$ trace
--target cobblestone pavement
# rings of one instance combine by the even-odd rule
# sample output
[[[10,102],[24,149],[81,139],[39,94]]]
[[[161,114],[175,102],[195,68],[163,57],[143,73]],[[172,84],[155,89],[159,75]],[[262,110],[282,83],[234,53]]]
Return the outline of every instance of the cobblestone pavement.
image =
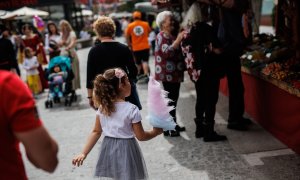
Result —
[[[180,137],[165,137],[162,135],[149,141],[139,143],[143,152],[147,166],[150,179],[157,180],[179,180],[183,179],[188,180],[266,180],[270,179],[283,180],[300,180],[300,157],[279,142],[257,125],[253,124],[249,132],[239,132],[227,130],[226,125],[227,99],[221,95],[217,108],[216,121],[216,130],[222,134],[228,135],[229,141],[222,142],[204,143],[202,139],[195,139],[194,134],[195,127],[193,122],[194,114],[195,94],[192,84],[186,75],[186,80],[182,85],[180,98],[178,104],[178,123],[186,127],[187,131],[182,133]],[[37,169],[31,165],[23,154],[28,177],[33,180],[84,180],[93,179],[93,169],[97,160],[99,148],[102,138],[96,145],[87,158],[83,166],[78,168],[71,165],[71,160],[73,156],[80,152],[94,123],[95,117],[95,111],[90,108],[86,96],[85,84],[86,74],[86,60],[89,49],[83,49],[78,51],[80,61],[82,89],[77,91],[79,100],[70,107],[66,107],[62,104],[55,104],[53,108],[49,109],[45,108],[44,103],[48,92],[43,93],[37,100],[38,107],[40,115],[43,120],[46,127],[57,141],[59,145],[59,164],[56,170],[53,174],[49,174]],[[142,115],[145,129],[151,129],[145,117],[147,113],[146,101],[147,93],[147,85],[143,84],[138,84],[138,89],[143,106]],[[153,67],[153,59],[151,61]]]

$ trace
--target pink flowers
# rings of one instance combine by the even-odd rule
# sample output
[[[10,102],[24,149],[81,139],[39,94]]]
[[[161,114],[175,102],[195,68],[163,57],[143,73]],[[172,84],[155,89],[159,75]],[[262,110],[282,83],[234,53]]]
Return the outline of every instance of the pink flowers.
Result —
[[[200,76],[201,70],[199,70],[193,69],[193,71],[189,74],[191,74],[191,78],[193,81],[197,81],[198,80]]]
[[[125,76],[125,72],[121,69],[117,68],[115,70],[115,76],[120,79]]]

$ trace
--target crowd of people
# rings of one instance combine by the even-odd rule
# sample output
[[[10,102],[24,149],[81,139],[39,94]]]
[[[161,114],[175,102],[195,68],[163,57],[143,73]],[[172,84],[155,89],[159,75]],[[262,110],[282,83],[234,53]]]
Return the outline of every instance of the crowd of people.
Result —
[[[171,11],[164,11],[157,14],[155,22],[160,32],[151,36],[152,29],[147,22],[142,20],[142,13],[137,11],[133,12],[133,21],[122,24],[122,33],[126,37],[127,45],[122,44],[114,39],[116,35],[116,24],[112,18],[101,16],[94,22],[93,27],[97,37],[96,43],[89,51],[87,59],[87,76],[86,85],[89,103],[92,108],[96,110],[96,118],[94,126],[86,144],[81,152],[73,158],[72,164],[78,166],[82,165],[87,156],[100,137],[104,136],[95,173],[95,177],[104,177],[132,179],[147,179],[148,175],[143,156],[135,138],[141,141],[149,140],[161,134],[172,137],[179,136],[181,131],[186,131],[185,127],[177,124],[174,130],[164,131],[156,126],[150,131],[144,131],[140,112],[142,108],[136,86],[139,81],[148,82],[151,73],[156,80],[161,82],[164,90],[168,92],[167,96],[171,100],[169,105],[175,107],[170,113],[176,124],[177,120],[176,110],[181,84],[184,80],[184,71],[187,71],[195,86],[197,98],[195,106],[195,138],[203,138],[204,142],[221,141],[227,140],[226,136],[218,134],[214,129],[216,107],[220,78],[227,76],[229,87],[229,113],[227,129],[246,131],[250,120],[244,118],[243,84],[241,77],[239,56],[243,47],[242,11],[222,9],[223,16],[222,22],[229,25],[223,27],[226,32],[226,42],[220,38],[220,20],[210,13],[220,12],[218,8],[205,4],[201,4],[198,9],[201,14],[201,18],[192,20],[179,31],[179,23]],[[58,162],[57,157],[58,146],[43,126],[37,112],[33,97],[49,87],[48,80],[55,78],[60,82],[66,76],[58,66],[53,66],[54,70],[50,75],[50,79],[46,79],[45,72],[42,66],[58,56],[66,56],[71,58],[71,68],[73,72],[72,87],[74,91],[81,88],[79,60],[75,49],[76,41],[76,35],[69,22],[65,20],[61,20],[58,27],[54,22],[49,22],[47,26],[49,44],[45,45],[49,51],[50,60],[46,58],[41,37],[33,32],[32,26],[25,24],[22,28],[23,35],[15,40],[16,49],[5,34],[6,28],[1,26],[0,53],[0,91],[12,94],[1,99],[0,110],[0,117],[1,129],[0,138],[5,144],[6,149],[0,149],[0,168],[5,170],[0,175],[0,179],[9,179],[13,176],[19,179],[26,179],[24,167],[19,153],[18,142],[23,143],[29,160],[37,167],[50,172],[54,170]],[[18,74],[18,61],[26,71],[26,82],[29,88],[13,73]],[[154,69],[150,71],[149,63],[150,49],[154,46]],[[60,85],[58,97],[62,97],[62,89]],[[7,97],[14,97],[13,101]],[[151,40],[149,44],[149,35]]]

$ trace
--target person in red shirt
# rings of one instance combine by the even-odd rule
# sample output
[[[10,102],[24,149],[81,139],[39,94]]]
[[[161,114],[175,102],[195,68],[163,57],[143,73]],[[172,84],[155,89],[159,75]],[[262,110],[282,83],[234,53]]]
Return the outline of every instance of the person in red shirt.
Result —
[[[0,70],[0,92],[1,96],[0,107],[0,140],[1,144],[0,153],[0,179],[6,180],[9,179],[26,180],[27,178],[19,146],[20,141],[24,145],[27,157],[34,166],[48,172],[53,172],[58,164],[57,151],[58,153],[58,145],[52,138],[42,124],[38,114],[32,94],[23,81],[16,75],[8,71],[4,71]]]
[[[146,22],[141,20],[142,16],[141,12],[137,11],[133,12],[133,17],[134,21],[128,25],[128,26],[125,33],[128,46],[130,47],[133,52],[136,64],[137,64],[138,68],[138,75],[140,75],[140,77],[145,77],[148,81],[149,69],[149,64],[148,66],[150,46],[149,44],[148,37],[151,31],[151,29],[148,23],[149,22]],[[142,72],[143,69],[143,74],[141,74]]]

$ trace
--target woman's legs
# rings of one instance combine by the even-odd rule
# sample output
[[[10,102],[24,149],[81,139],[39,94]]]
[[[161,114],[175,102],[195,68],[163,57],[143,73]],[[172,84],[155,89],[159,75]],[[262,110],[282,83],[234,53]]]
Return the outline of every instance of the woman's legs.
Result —
[[[205,109],[205,105],[204,101],[205,97],[204,96],[205,94],[203,86],[203,76],[201,76],[195,84],[196,94],[196,104],[195,106],[196,118],[194,118],[194,121],[196,125],[195,137],[198,138],[200,138],[204,136],[204,132],[203,125]]]
[[[214,125],[215,123],[214,118],[216,110],[216,104],[218,100],[219,86],[219,78],[213,74],[208,72],[210,71],[202,71],[200,77],[196,83],[195,84],[196,92],[197,96],[196,107],[196,119],[195,117],[196,128],[195,137],[198,138],[204,137],[204,142],[217,141],[226,140],[226,136],[218,135],[214,130]]]

